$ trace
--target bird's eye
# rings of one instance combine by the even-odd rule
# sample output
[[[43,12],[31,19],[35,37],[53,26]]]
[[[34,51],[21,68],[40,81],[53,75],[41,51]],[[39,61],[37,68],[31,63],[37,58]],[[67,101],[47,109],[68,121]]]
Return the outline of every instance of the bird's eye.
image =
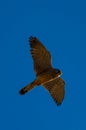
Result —
[[[59,73],[61,71],[58,69],[57,68],[56,73]]]

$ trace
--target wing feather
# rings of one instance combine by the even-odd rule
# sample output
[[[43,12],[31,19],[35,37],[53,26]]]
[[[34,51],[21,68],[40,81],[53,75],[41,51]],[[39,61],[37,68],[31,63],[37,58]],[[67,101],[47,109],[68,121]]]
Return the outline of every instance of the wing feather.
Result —
[[[34,69],[37,75],[44,71],[45,70],[51,67],[51,56],[49,52],[43,45],[36,37],[32,37],[32,35],[29,39],[31,50],[30,51],[33,59],[34,65]]]
[[[43,85],[50,93],[50,94],[54,100],[57,104],[58,105],[60,105],[62,102],[63,101],[65,92],[64,88],[65,82],[64,84],[63,78],[62,80],[59,76],[59,78],[57,78],[51,81],[44,84]]]

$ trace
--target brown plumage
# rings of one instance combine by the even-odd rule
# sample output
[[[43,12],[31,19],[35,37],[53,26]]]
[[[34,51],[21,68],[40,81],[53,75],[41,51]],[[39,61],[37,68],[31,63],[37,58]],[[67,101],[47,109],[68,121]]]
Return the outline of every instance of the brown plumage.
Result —
[[[38,85],[43,85],[49,92],[52,97],[56,103],[57,105],[61,104],[64,98],[64,87],[65,83],[61,77],[60,79],[61,71],[58,69],[54,69],[51,64],[51,56],[49,52],[43,45],[36,37],[32,37],[32,35],[29,39],[29,41],[31,49],[30,51],[32,56],[34,65],[34,69],[36,73],[36,79],[31,83],[26,86],[19,91],[20,94],[22,95],[29,91],[33,88]]]

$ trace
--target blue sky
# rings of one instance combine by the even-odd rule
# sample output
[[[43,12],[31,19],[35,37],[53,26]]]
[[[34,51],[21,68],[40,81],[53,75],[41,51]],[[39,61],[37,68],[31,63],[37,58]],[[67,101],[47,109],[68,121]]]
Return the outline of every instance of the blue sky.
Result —
[[[1,88],[0,93],[0,129],[3,130],[49,130],[79,130],[86,129],[86,75],[85,77],[86,69],[86,5],[85,0],[78,1],[76,0],[68,1],[70,0],[60,1],[56,0],[50,1],[52,0],[45,0],[41,1],[37,0],[17,0],[13,1],[9,0],[4,0],[0,2],[0,84]],[[62,78],[66,81],[65,89],[66,93],[65,98],[61,106],[57,107],[57,106],[45,89],[41,86],[34,89],[29,93],[24,96],[20,96],[18,92],[21,88],[35,79],[35,74],[33,68],[33,64],[31,56],[29,52],[30,48],[28,42],[28,37],[32,35],[39,38],[46,47],[52,54],[52,61],[53,67],[61,69],[63,73]]]

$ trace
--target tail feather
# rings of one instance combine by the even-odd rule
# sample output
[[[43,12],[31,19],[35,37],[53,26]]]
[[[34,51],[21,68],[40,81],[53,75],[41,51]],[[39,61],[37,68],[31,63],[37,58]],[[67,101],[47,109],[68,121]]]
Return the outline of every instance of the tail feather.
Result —
[[[27,92],[31,90],[31,89],[35,87],[36,83],[35,85],[35,82],[31,82],[33,83],[27,85],[18,92],[22,95],[23,95]]]

